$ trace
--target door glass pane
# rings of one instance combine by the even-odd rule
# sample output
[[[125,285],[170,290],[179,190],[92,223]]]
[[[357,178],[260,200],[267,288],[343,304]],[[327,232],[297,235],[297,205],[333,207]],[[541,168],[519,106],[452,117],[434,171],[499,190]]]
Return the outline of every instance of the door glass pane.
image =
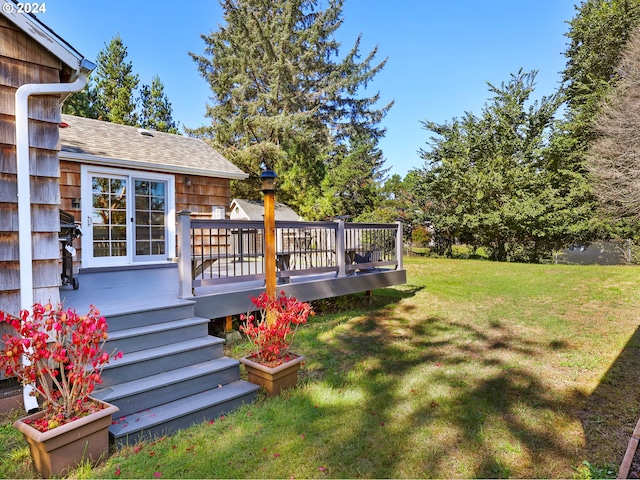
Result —
[[[126,179],[103,177],[92,177],[92,219],[93,257],[118,257],[127,255],[126,216],[127,203],[126,198]]]
[[[164,212],[165,208],[165,206],[164,197],[151,197],[151,207],[150,207],[152,211],[160,211]]]
[[[151,182],[150,185],[150,194],[154,196],[165,197],[165,183],[163,182]]]
[[[94,224],[93,231],[93,239],[96,240],[108,240],[109,238],[109,232],[108,227],[102,226],[95,226]]]
[[[119,210],[117,211],[112,211],[111,214],[111,223],[114,225],[126,225],[126,211]]]
[[[127,246],[126,242],[113,242],[112,252],[112,256],[126,256],[127,254]]]
[[[151,217],[150,224],[153,225],[164,225],[164,213],[151,213]]]
[[[136,239],[138,242],[142,241],[146,241],[151,240],[149,227],[142,227],[138,226],[137,228],[136,226]]]
[[[147,211],[143,211],[137,210],[135,216],[137,226],[138,225],[149,225],[150,223],[150,213]]]
[[[149,196],[145,195],[138,195],[137,193],[136,198],[136,210],[148,210],[149,208]]]
[[[166,245],[165,247],[166,227],[165,223],[166,189],[166,182],[161,182],[141,180],[134,180],[135,200],[135,235],[136,233],[135,249],[136,255],[142,256],[165,255]]]
[[[143,255],[150,255],[150,243],[145,241],[136,241],[136,255],[142,256]]]
[[[163,227],[151,227],[151,238],[154,240],[163,240],[164,238],[164,232],[165,232]]]
[[[93,198],[93,208],[104,208],[108,207],[109,197],[109,195],[107,194],[94,193]]]
[[[102,209],[94,209],[92,215],[92,221],[94,225],[105,225],[109,224],[110,214],[108,210]]]
[[[113,226],[111,230],[112,234],[112,239],[115,240],[126,240],[126,226]]]
[[[165,242],[163,241],[153,241],[151,242],[152,246],[152,250],[153,254],[158,255],[164,255],[165,253]]]
[[[149,195],[149,184],[148,182],[140,181],[136,181],[135,184],[135,191],[136,195],[141,195],[145,196]]]

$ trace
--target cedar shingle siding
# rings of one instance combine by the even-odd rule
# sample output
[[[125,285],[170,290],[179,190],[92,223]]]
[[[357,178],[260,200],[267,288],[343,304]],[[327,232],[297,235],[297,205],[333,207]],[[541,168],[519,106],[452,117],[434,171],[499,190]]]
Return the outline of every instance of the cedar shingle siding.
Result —
[[[59,83],[63,68],[61,61],[32,39],[5,17],[0,16],[0,244],[0,309],[17,314],[20,308],[17,198],[16,192],[15,92],[21,85],[32,83]],[[38,302],[58,302],[60,281],[58,232],[59,228],[59,170],[57,154],[58,136],[58,126],[60,119],[58,96],[34,96],[29,101],[30,158],[32,212],[32,229],[34,300]]]

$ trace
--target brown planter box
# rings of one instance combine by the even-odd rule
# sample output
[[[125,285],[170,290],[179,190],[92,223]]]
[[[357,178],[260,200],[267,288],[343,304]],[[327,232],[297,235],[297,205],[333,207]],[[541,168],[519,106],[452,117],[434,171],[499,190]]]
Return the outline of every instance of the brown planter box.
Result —
[[[26,424],[23,420],[30,420],[42,417],[45,413],[41,412],[17,420],[14,425],[23,435],[29,446],[33,462],[36,469],[43,477],[48,478],[52,476],[63,476],[82,462],[87,460],[94,464],[109,453],[109,428],[112,423],[112,415],[119,411],[119,407],[95,400],[106,406],[103,409],[74,421],[45,432],[41,432]]]
[[[301,362],[306,358],[302,356],[298,356],[297,358],[273,368],[268,367],[259,363],[255,362],[248,357],[244,357],[239,360],[244,365],[248,375],[248,381],[257,385],[264,387],[269,396],[273,396],[278,395],[283,388],[295,386],[297,382],[297,376]]]

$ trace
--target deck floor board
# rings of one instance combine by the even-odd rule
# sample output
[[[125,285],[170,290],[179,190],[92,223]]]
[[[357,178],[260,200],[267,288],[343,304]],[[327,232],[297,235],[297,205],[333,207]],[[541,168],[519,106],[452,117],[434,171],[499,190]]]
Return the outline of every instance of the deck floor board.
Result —
[[[147,268],[111,271],[94,271],[81,273],[75,276],[79,281],[79,290],[73,290],[71,286],[60,287],[60,298],[66,308],[74,308],[80,315],[87,312],[92,303],[106,316],[144,309],[156,309],[188,303],[194,301],[199,305],[202,301],[206,306],[206,318],[216,318],[230,314],[244,313],[250,304],[249,297],[264,289],[264,280],[258,280],[198,287],[195,291],[196,296],[183,299],[178,298],[178,268]],[[347,277],[337,278],[334,272],[320,274],[290,277],[288,283],[279,283],[276,288],[305,301],[373,289],[406,282],[404,270],[398,278],[398,271],[381,271],[363,273],[359,272]],[[388,279],[382,279],[389,274],[393,275]]]

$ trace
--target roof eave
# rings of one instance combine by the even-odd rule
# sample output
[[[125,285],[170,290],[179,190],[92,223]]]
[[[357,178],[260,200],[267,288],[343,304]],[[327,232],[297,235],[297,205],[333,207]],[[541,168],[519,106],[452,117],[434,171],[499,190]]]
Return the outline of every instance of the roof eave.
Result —
[[[105,166],[141,169],[159,171],[170,173],[187,174],[235,180],[244,180],[250,176],[243,172],[238,173],[219,171],[208,169],[200,169],[191,167],[177,166],[171,165],[171,166],[135,160],[111,158],[72,152],[60,151],[59,156],[60,160],[65,160],[89,164]]]
[[[2,13],[11,21],[19,27],[34,40],[52,53],[74,72],[70,81],[74,81],[78,74],[83,71],[87,74],[95,68],[94,64],[88,61],[70,45],[40,21],[33,15],[19,12],[16,2],[9,0],[0,0]]]

